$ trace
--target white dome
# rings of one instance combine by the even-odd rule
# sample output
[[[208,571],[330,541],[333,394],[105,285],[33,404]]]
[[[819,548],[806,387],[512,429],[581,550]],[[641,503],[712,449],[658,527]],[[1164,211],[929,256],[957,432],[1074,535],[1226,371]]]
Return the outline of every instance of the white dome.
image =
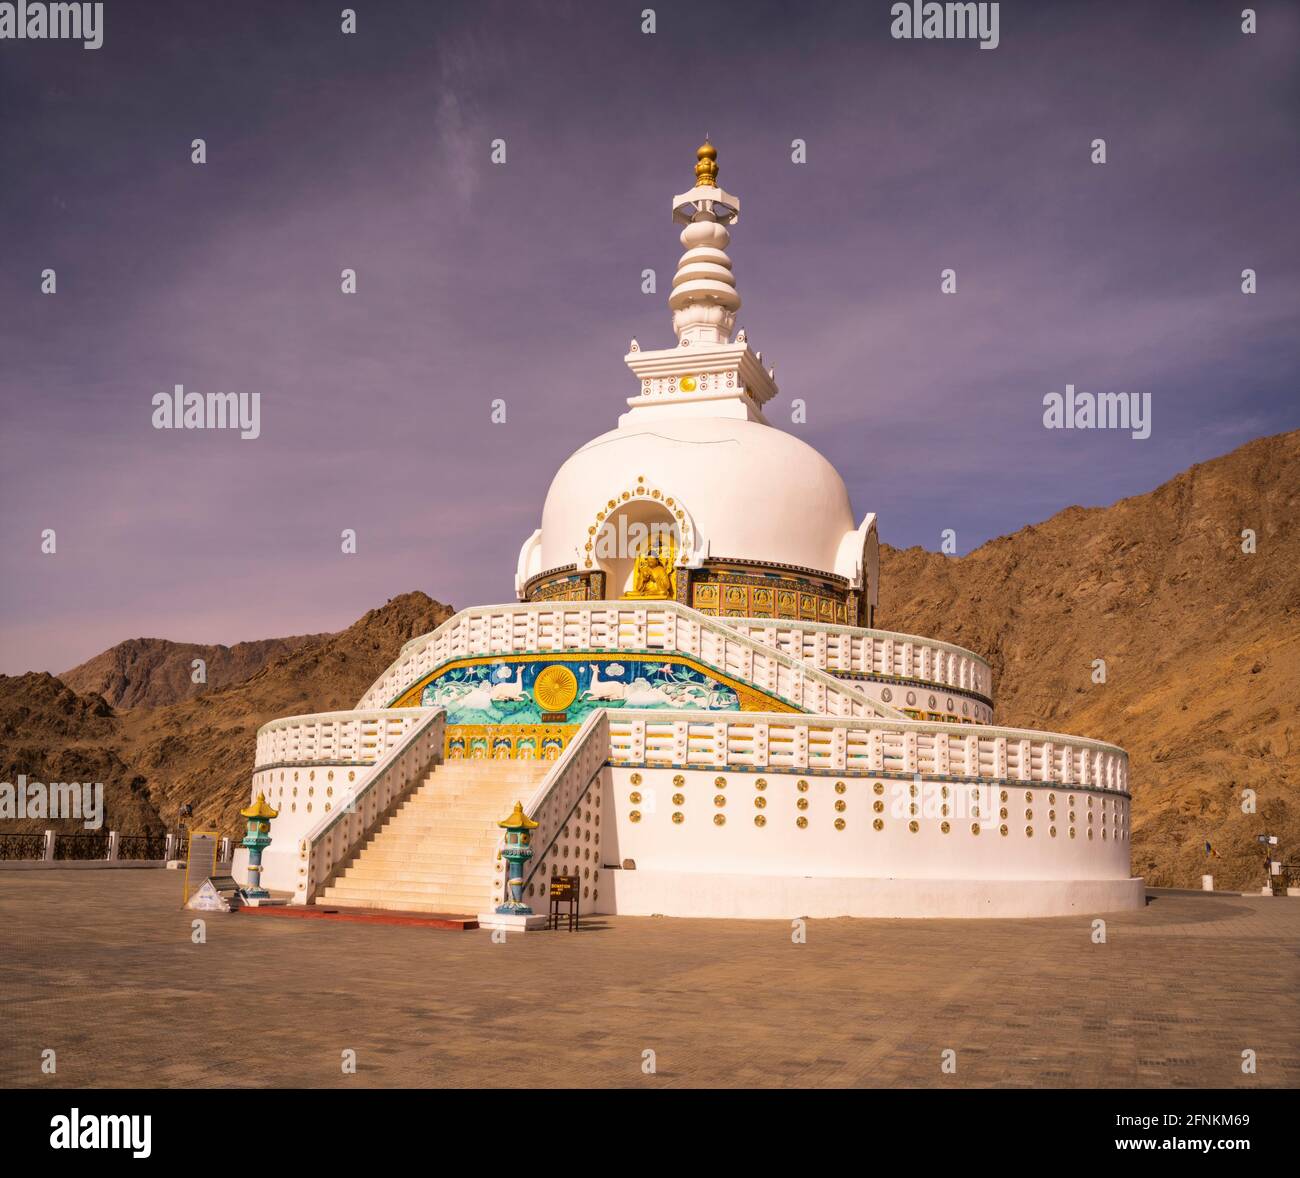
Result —
[[[792,435],[761,422],[736,418],[689,416],[642,420],[630,413],[627,423],[587,443],[566,461],[555,476],[545,502],[540,533],[525,576],[574,564],[585,572],[586,545],[602,525],[598,514],[634,508],[638,503],[655,512],[671,498],[673,514],[682,510],[689,540],[699,556],[789,565],[821,572],[853,576],[854,568],[844,569],[842,551],[852,552],[855,546],[844,541],[855,528],[848,492],[836,469],[818,451]]]

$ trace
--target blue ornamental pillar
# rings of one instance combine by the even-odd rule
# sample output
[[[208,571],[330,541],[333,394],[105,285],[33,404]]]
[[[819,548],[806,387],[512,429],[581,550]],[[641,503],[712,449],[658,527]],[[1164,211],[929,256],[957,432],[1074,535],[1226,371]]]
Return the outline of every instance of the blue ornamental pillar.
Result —
[[[262,852],[272,842],[269,834],[270,820],[278,817],[278,812],[267,804],[263,794],[259,792],[256,803],[240,812],[247,821],[247,831],[241,845],[249,849],[248,873],[249,877],[248,886],[243,890],[246,897],[259,899],[269,898],[269,892],[261,887],[260,877]]]
[[[505,844],[500,853],[508,865],[508,883],[511,898],[497,906],[496,913],[510,915],[532,915],[532,910],[522,899],[523,880],[522,873],[523,864],[533,856],[530,832],[539,825],[524,814],[521,802],[517,801],[511,814],[497,824],[505,831]]]

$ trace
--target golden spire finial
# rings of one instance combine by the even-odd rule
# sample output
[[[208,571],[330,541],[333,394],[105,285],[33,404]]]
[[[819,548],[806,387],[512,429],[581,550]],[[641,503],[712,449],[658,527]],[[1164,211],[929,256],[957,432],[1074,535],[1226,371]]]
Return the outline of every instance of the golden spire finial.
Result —
[[[716,187],[718,169],[717,160],[717,150],[708,140],[706,135],[706,140],[697,150],[697,162],[695,169],[696,187]]]

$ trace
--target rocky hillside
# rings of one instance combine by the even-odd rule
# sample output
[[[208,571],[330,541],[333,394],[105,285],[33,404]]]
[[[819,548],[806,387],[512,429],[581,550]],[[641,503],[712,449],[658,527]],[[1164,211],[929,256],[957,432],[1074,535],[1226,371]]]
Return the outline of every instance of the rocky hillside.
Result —
[[[104,781],[110,826],[127,834],[175,828],[180,803],[193,802],[196,822],[233,834],[241,827],[237,812],[246,802],[257,727],[272,719],[292,713],[350,708],[409,639],[432,630],[455,611],[415,591],[395,598],[339,633],[285,641],[285,649],[269,657],[248,677],[221,687],[209,682],[203,694],[161,707],[138,706],[117,712],[99,694],[81,694],[48,673],[0,678],[0,780],[14,782],[20,772],[42,781]],[[158,692],[171,675],[167,671],[158,678],[146,673],[132,681]],[[215,648],[167,644],[188,672],[188,652]],[[136,644],[126,642],[78,669],[114,666],[108,655]],[[22,825],[3,824],[7,831],[52,825],[38,820]],[[156,670],[162,662],[145,662]]]
[[[1134,797],[1134,868],[1156,885],[1197,886],[1204,871],[1224,886],[1258,886],[1263,881],[1256,833],[1277,833],[1286,862],[1300,862],[1300,438],[1300,432],[1256,440],[1221,458],[1194,466],[1152,492],[1096,509],[1071,508],[956,559],[915,548],[882,552],[881,627],[941,637],[981,653],[993,663],[998,722],[1106,738],[1129,750]],[[1244,790],[1257,792],[1257,814],[1242,813]],[[1256,552],[1243,553],[1243,529],[1255,531]],[[1093,661],[1105,660],[1105,684],[1093,683]],[[1221,857],[1206,856],[1207,840]]]
[[[19,676],[0,676],[0,781],[17,785],[20,777],[47,785],[53,782],[105,783],[105,826],[136,833],[164,829],[149,796],[146,779],[123,760],[119,752],[123,736],[119,719],[106,701],[98,695],[81,695],[48,673],[30,673]],[[2,830],[17,833],[49,829],[72,833],[83,828],[81,821],[70,819],[49,821],[41,817],[4,820]]]
[[[101,695],[113,708],[158,707],[194,697],[245,680],[271,662],[303,646],[323,641],[330,635],[314,635],[243,642],[230,646],[180,643],[154,637],[125,640],[58,677],[76,693]],[[201,658],[205,664],[205,682],[195,683],[193,677],[193,662]]]

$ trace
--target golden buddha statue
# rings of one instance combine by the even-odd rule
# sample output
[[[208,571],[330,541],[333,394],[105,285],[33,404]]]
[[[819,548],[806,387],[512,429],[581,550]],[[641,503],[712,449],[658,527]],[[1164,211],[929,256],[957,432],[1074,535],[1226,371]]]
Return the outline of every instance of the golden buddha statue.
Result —
[[[671,600],[675,598],[675,584],[674,549],[672,543],[649,544],[635,559],[632,590],[626,594],[626,598],[648,600]]]

